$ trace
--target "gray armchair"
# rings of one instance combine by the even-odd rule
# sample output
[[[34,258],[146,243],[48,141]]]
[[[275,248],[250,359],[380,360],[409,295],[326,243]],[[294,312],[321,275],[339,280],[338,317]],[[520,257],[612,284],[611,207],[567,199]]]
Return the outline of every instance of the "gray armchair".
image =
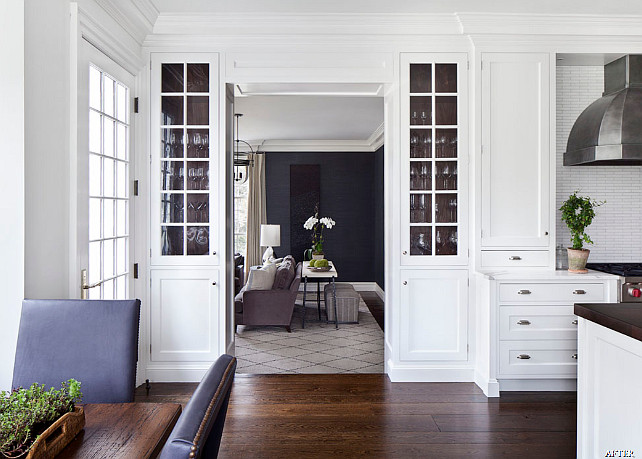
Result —
[[[54,386],[59,387],[62,382],[72,378],[80,381],[83,394],[83,403],[108,403],[133,402],[135,386],[140,308],[140,300],[23,300],[15,360],[12,387],[28,387],[33,383],[45,384],[47,388]]]
[[[284,326],[288,332],[291,332],[291,323],[299,287],[301,281],[302,267],[300,262],[296,268],[295,275],[289,286],[283,289],[259,290],[252,290],[242,291],[235,297],[235,325],[241,325],[272,326]]]

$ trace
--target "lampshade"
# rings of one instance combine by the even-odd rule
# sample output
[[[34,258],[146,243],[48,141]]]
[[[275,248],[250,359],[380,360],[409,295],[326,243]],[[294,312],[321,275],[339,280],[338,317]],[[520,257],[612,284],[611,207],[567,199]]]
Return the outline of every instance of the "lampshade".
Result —
[[[260,246],[264,247],[273,246],[280,246],[280,225],[276,225],[262,224],[260,232]]]

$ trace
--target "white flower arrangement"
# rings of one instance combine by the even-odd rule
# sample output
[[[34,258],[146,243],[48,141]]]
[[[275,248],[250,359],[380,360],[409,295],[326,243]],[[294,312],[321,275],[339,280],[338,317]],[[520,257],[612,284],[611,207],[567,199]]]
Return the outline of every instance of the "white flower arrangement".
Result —
[[[323,232],[324,228],[331,229],[337,224],[331,217],[326,217],[318,218],[318,206],[314,216],[309,217],[303,225],[304,229],[313,231],[312,240],[312,247],[313,253],[318,254],[323,253]]]

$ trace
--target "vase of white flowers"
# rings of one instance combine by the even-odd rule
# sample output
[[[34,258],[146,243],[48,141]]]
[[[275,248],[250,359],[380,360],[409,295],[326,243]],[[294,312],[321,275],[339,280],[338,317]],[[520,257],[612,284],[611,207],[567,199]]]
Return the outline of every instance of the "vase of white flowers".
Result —
[[[337,223],[329,217],[325,217],[319,218],[318,215],[318,206],[314,216],[309,217],[304,224],[304,228],[313,232],[312,237],[312,247],[310,250],[311,254],[311,258],[315,260],[324,258],[323,245],[324,240],[323,231],[325,228],[330,229]]]

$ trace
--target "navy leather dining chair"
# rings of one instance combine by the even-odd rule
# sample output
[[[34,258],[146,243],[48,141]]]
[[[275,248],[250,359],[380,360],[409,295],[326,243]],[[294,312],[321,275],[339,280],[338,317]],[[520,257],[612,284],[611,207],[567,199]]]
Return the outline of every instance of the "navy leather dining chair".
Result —
[[[176,424],[160,454],[159,459],[216,458],[218,454],[237,362],[235,357],[225,354],[216,360],[199,384]]]
[[[80,381],[83,394],[82,403],[110,403],[133,402],[134,398],[138,343],[140,300],[23,300],[12,383],[13,388],[28,387],[33,383],[45,384],[47,389],[52,386],[59,387],[62,382],[72,378]]]

